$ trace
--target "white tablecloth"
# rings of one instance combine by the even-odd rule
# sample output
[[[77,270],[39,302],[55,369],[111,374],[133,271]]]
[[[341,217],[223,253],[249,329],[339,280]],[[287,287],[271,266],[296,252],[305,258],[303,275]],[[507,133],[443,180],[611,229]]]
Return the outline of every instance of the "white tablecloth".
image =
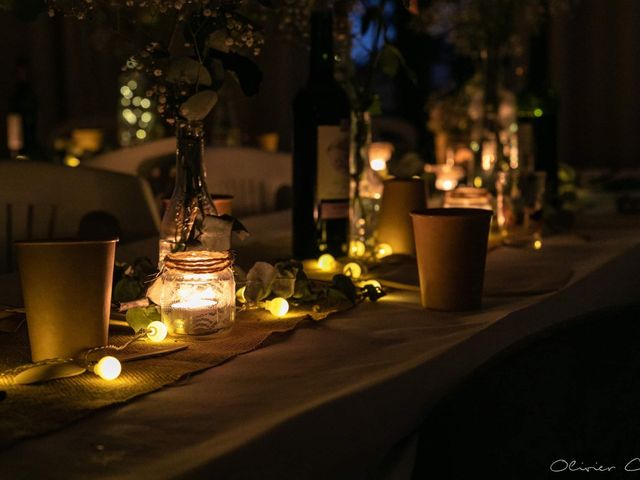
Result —
[[[482,311],[462,314],[437,313],[421,309],[417,292],[397,291],[375,304],[366,303],[320,323],[311,324],[271,340],[267,346],[157,392],[118,407],[107,409],[56,432],[23,442],[0,453],[0,478],[99,478],[130,479],[153,478],[280,478],[364,478],[372,475],[400,479],[411,473],[412,436],[431,407],[454,385],[497,352],[532,333],[600,307],[627,303],[640,299],[640,248],[635,248],[638,231],[625,230],[611,234],[596,234],[589,243],[574,236],[553,238],[545,243],[546,254],[560,262],[569,262],[573,275],[568,286],[556,293],[539,296],[486,297]],[[491,256],[510,255],[507,250],[496,250]]]

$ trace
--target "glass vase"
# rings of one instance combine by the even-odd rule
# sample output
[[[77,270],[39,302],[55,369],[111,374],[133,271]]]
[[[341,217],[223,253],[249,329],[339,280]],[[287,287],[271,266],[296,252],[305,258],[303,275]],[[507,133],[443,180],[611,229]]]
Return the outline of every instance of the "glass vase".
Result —
[[[197,228],[203,224],[205,216],[217,214],[206,184],[206,174],[203,162],[204,152],[204,133],[202,121],[179,121],[176,127],[177,146],[176,153],[176,172],[175,185],[172,196],[165,211],[161,224],[159,246],[159,268],[162,268],[165,258],[168,254],[187,250],[188,245],[196,240],[201,231]]]
[[[349,256],[353,258],[364,258],[371,257],[375,251],[377,223],[383,189],[382,179],[378,175],[371,167],[369,160],[369,151],[371,144],[371,121],[369,112],[353,111],[351,117],[350,168],[350,216],[349,239]]]

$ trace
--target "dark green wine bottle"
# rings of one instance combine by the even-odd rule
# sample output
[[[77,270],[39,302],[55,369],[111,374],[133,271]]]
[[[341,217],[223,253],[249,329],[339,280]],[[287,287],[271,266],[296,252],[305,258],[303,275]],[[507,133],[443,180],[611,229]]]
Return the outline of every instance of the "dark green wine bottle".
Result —
[[[557,197],[557,181],[558,159],[557,151],[558,107],[558,99],[548,80],[548,46],[547,31],[544,27],[539,32],[531,37],[528,68],[526,72],[526,82],[518,97],[518,150],[520,162],[520,167],[524,172],[539,171],[546,171],[545,197],[552,202]]]
[[[333,19],[330,9],[313,11],[311,18],[311,36],[310,71],[307,84],[294,99],[293,191],[293,253],[296,258],[312,258],[321,253],[330,253],[338,257],[346,253],[348,229],[349,205],[349,129],[350,107],[346,94],[334,77],[333,35],[332,30]]]

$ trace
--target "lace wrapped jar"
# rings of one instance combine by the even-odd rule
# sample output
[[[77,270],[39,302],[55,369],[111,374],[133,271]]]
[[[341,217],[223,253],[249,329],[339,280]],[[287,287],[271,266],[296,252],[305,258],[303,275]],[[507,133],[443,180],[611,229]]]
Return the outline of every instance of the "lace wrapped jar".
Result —
[[[160,304],[162,319],[171,335],[209,335],[229,329],[235,320],[235,282],[232,269],[233,259],[231,252],[188,251],[168,254],[165,259],[164,266],[161,277],[162,291]]]

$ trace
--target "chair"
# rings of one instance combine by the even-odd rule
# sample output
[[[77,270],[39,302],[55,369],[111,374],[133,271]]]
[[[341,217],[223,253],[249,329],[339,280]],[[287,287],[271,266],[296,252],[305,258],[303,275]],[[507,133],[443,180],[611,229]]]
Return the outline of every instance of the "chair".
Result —
[[[233,216],[255,215],[292,207],[290,193],[292,173],[291,155],[287,153],[273,153],[247,147],[206,147],[204,155],[204,162],[207,173],[207,184],[210,193],[233,195]],[[175,163],[175,138],[169,138],[104,154],[87,161],[87,165],[96,168],[129,173],[140,176],[149,182],[157,199],[170,195],[173,181],[169,173]]]
[[[521,342],[488,362],[439,404],[431,413],[421,429],[414,478],[463,479],[484,477],[529,479],[554,478],[560,472],[568,472],[570,462],[575,461],[573,468],[617,467],[603,474],[607,478],[626,478],[625,464],[639,455],[640,441],[638,435],[640,392],[637,387],[640,376],[640,350],[637,346],[640,330],[640,305],[610,307],[587,314]],[[587,471],[574,470],[578,475]],[[637,461],[632,468],[640,467]]]
[[[87,168],[73,168],[45,163],[16,161],[0,161],[0,273],[15,269],[13,242],[23,240],[70,238],[76,237],[81,229],[90,234],[92,229],[98,233],[103,226],[112,231],[117,228],[122,243],[158,235],[160,219],[154,206],[151,192],[145,181],[133,176]]]

